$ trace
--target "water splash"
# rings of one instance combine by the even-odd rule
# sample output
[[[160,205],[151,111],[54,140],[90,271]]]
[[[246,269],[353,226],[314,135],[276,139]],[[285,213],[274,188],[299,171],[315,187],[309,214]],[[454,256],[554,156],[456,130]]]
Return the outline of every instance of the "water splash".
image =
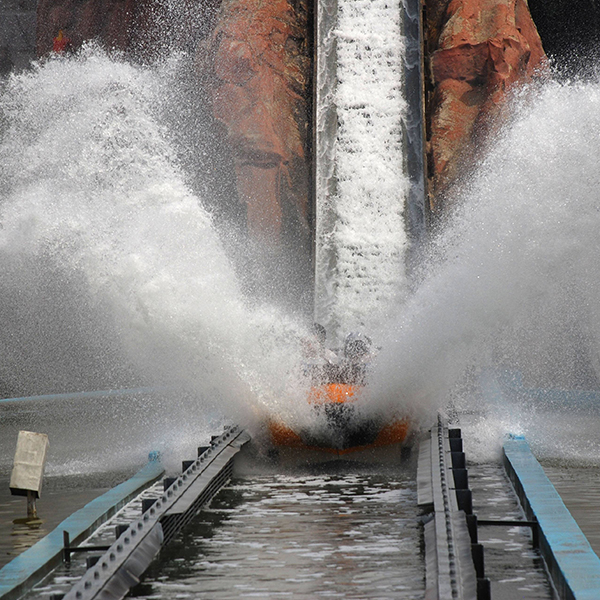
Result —
[[[600,84],[596,82],[561,83],[549,82],[521,90],[509,111],[514,117],[497,130],[495,142],[454,199],[456,208],[429,249],[430,257],[421,270],[419,286],[390,327],[378,364],[375,393],[391,404],[401,404],[430,413],[449,401],[453,388],[469,373],[495,365],[507,365],[522,372],[531,387],[587,387],[597,385],[600,343],[600,246],[597,239],[600,222],[598,185],[600,181],[600,155],[597,150],[600,137]]]
[[[0,183],[1,187],[0,274],[0,380],[10,389],[25,394],[153,384],[180,386],[194,394],[200,409],[217,408],[239,421],[275,411],[290,424],[308,419],[305,383],[293,376],[301,363],[302,326],[295,319],[270,306],[251,303],[244,296],[210,214],[189,189],[160,117],[173,66],[169,61],[151,68],[135,67],[90,45],[74,58],[53,58],[8,81],[1,97]],[[507,364],[522,371],[531,385],[584,387],[597,384],[600,330],[599,247],[596,240],[600,217],[597,189],[600,178],[600,157],[594,150],[600,133],[600,83],[551,83],[524,90],[515,101],[512,121],[499,132],[498,139],[456,199],[456,209],[430,247],[430,258],[421,269],[419,285],[390,325],[373,373],[370,400],[376,409],[429,414],[445,404],[464,376],[492,364]],[[190,419],[188,402],[176,408],[181,419]]]
[[[20,395],[151,384],[178,386],[195,392],[202,403],[217,407],[238,420],[251,419],[251,413],[275,407],[285,411],[286,384],[299,361],[302,325],[270,305],[251,306],[243,295],[212,218],[199,199],[190,192],[160,116],[177,57],[148,69],[130,64],[90,44],[74,57],[55,57],[36,64],[31,72],[10,77],[0,101],[3,134],[0,146],[1,223],[0,240],[0,355],[0,381]]]

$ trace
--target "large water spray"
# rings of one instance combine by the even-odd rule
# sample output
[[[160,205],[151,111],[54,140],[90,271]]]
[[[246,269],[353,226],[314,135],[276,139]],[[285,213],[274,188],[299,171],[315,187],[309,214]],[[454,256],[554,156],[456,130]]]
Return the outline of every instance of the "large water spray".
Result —
[[[201,405],[217,406],[239,419],[249,413],[275,412],[289,421],[306,417],[306,384],[298,374],[304,328],[280,310],[245,299],[216,227],[203,202],[190,191],[161,117],[166,109],[173,123],[173,106],[165,106],[165,86],[173,86],[177,57],[150,68],[136,67],[91,45],[72,58],[52,58],[7,81],[2,94],[0,281],[2,330],[0,381],[17,394],[69,391],[138,385],[178,386],[194,393]],[[513,101],[511,122],[499,126],[497,139],[455,199],[455,209],[427,251],[429,256],[418,272],[416,289],[397,310],[388,327],[389,335],[376,340],[382,349],[375,362],[367,402],[376,409],[404,414],[443,407],[465,375],[500,365],[521,371],[532,386],[590,387],[597,384],[600,315],[597,230],[600,224],[597,186],[600,175],[600,160],[595,150],[600,129],[600,83],[551,83],[524,89]]]
[[[0,248],[0,319],[4,325],[0,334],[0,380],[15,394],[51,393],[137,385],[173,386],[194,392],[201,403],[216,405],[241,421],[248,412],[289,407],[287,384],[299,362],[301,325],[267,304],[252,308],[243,294],[210,214],[188,188],[160,114],[178,109],[164,104],[177,69],[177,56],[151,68],[136,67],[89,44],[76,57],[54,57],[35,65],[31,72],[11,76],[2,94],[2,140],[0,146],[1,215]]]
[[[483,370],[500,367],[521,371],[529,387],[590,388],[597,385],[600,344],[600,245],[597,238],[600,225],[598,140],[600,136],[600,85],[596,81],[573,83],[550,82],[522,89],[509,107],[510,121],[499,124],[495,140],[455,197],[455,208],[429,249],[429,257],[420,269],[420,280],[416,290],[392,322],[373,377],[373,394],[380,400],[431,412],[446,405],[467,373],[477,377]],[[498,409],[513,420],[513,430],[519,427],[514,407],[503,406]],[[536,417],[529,415],[529,425],[523,421],[520,428],[535,427]]]

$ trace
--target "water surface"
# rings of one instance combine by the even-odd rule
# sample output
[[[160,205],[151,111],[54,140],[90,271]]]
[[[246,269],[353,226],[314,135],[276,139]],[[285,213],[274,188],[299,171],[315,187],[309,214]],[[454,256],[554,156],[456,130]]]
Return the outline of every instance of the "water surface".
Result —
[[[159,563],[153,566],[133,594],[139,598],[182,598],[186,597],[218,599],[237,598],[383,598],[422,599],[424,594],[424,566],[421,548],[421,528],[416,505],[416,485],[413,472],[401,472],[392,476],[360,473],[316,475],[261,475],[237,480],[214,500],[209,510],[200,514],[189,528],[162,553]]]

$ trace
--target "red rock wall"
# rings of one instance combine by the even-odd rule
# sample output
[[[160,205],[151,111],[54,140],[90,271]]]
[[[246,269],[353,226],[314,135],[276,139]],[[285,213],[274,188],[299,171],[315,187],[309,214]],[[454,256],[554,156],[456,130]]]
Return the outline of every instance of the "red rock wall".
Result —
[[[485,138],[485,131],[506,99],[506,92],[515,84],[526,81],[544,68],[546,58],[538,33],[530,15],[526,0],[426,0],[426,58],[428,86],[427,109],[428,162],[430,182],[430,203],[434,212],[442,208],[446,190],[468,166],[470,156],[478,143],[477,136]]]
[[[309,138],[310,134],[312,52],[308,16],[309,0],[181,0],[178,26],[166,27],[165,3],[160,0],[38,0],[38,54],[51,52],[53,39],[62,28],[76,49],[85,39],[98,38],[108,46],[149,56],[174,36],[189,37],[179,45],[197,46],[198,79],[209,96],[215,118],[223,125],[233,157],[237,192],[251,237],[283,252],[310,271],[313,233],[310,194]],[[425,38],[427,138],[430,203],[434,213],[443,207],[446,191],[469,166],[469,160],[503,102],[510,87],[533,76],[544,65],[545,55],[525,0],[425,0]]]
[[[202,45],[199,54],[200,69],[212,92],[214,115],[225,125],[234,157],[239,197],[246,209],[248,229],[253,237],[265,241],[274,246],[295,244],[301,261],[310,261],[311,232],[310,227],[308,141],[309,125],[311,50],[308,45],[306,0],[224,0],[216,29],[209,44]]]
[[[312,237],[309,153],[312,53],[309,41],[308,0],[181,0],[175,5],[164,0],[38,0],[38,52],[40,56],[52,51],[54,40],[61,29],[69,39],[71,48],[76,50],[84,41],[95,38],[107,47],[124,51],[142,60],[150,60],[169,47],[196,50],[198,97],[209,103],[215,120],[220,126],[214,130],[215,142],[221,148],[222,137],[226,137],[233,164],[219,165],[222,187],[235,179],[237,198],[215,193],[225,203],[214,208],[217,214],[232,217],[231,229],[241,226],[249,235],[248,261],[256,266],[247,268],[249,281],[264,278],[263,286],[296,299],[312,297]]]

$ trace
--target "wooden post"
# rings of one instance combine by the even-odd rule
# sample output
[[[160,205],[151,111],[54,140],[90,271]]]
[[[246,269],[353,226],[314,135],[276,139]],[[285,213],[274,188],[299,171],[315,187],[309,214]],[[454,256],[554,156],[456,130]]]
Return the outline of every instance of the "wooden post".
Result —
[[[27,493],[27,519],[38,519],[36,504],[36,497],[35,492],[29,490]]]

